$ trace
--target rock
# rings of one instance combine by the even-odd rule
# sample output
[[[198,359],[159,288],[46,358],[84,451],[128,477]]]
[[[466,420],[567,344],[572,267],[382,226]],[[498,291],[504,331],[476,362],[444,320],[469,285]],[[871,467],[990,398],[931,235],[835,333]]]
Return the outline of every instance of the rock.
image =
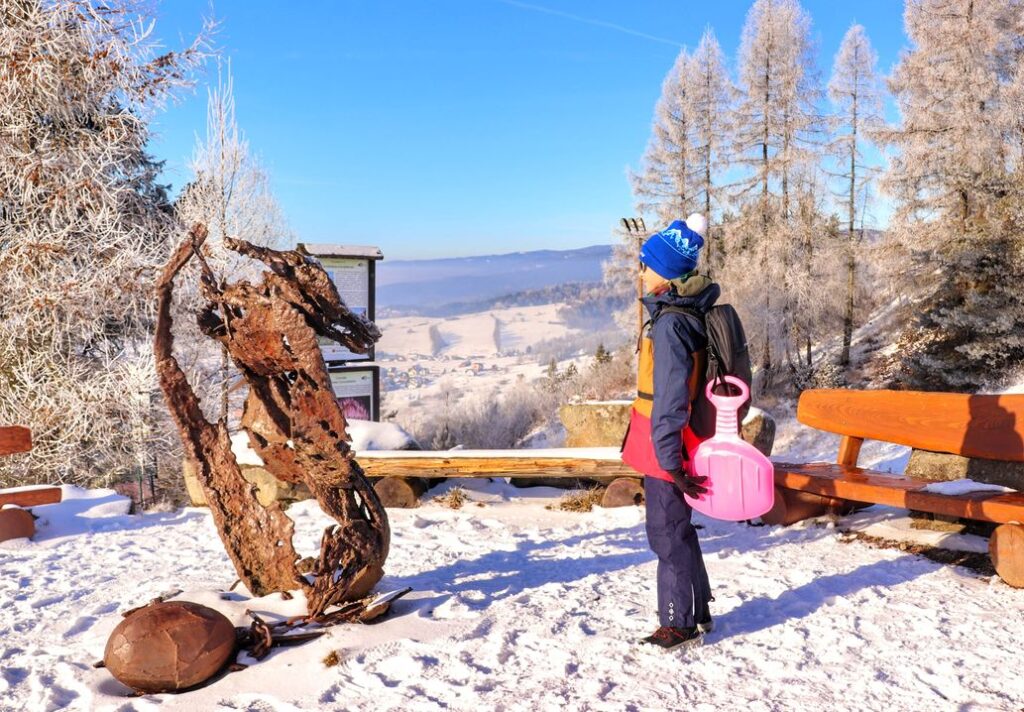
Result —
[[[312,493],[304,483],[292,483],[279,480],[262,467],[242,465],[240,469],[243,476],[247,481],[256,485],[258,501],[265,507],[275,501],[290,502],[308,499],[312,498]]]
[[[968,477],[967,472],[970,460],[963,456],[913,449],[905,471],[906,476],[933,481],[948,481],[962,479]]]
[[[284,482],[275,478],[261,466],[248,465],[242,464],[240,468],[243,478],[257,486],[256,496],[261,505],[266,506],[275,501],[292,502],[311,498],[312,494],[305,484]],[[207,506],[205,495],[197,478],[193,464],[186,458],[183,462],[183,474],[187,491],[193,506]]]
[[[559,408],[559,417],[567,432],[565,447],[600,447],[621,445],[628,425],[631,401],[603,401],[564,405]]]
[[[741,438],[751,444],[766,456],[771,456],[776,432],[776,424],[771,415],[757,408],[751,408],[741,427]]]
[[[192,602],[175,601],[149,605],[131,613],[111,633],[105,649],[104,664],[117,680],[137,691],[145,693],[176,692],[193,687],[211,678],[231,660],[236,648],[235,628],[227,618],[216,610]]]
[[[640,478],[628,477],[620,477],[611,482],[606,489],[602,497],[601,506],[605,508],[642,505],[645,501],[643,484]]]
[[[199,507],[203,507],[207,506],[205,495],[199,482],[197,477],[195,464],[188,458],[182,459],[182,472],[187,492],[193,506]]]
[[[939,453],[915,449],[912,453],[905,472],[906,476],[935,481],[947,481],[968,478],[975,481],[1004,486],[1019,490],[1024,490],[1024,463],[971,458],[945,453]]]

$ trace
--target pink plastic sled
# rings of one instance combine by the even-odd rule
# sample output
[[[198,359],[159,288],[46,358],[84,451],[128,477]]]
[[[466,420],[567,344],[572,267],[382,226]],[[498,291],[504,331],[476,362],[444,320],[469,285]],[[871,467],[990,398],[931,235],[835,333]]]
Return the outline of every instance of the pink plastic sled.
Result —
[[[696,510],[713,518],[731,521],[742,521],[758,517],[770,510],[774,502],[774,470],[771,461],[753,446],[738,436],[738,410],[749,398],[749,387],[738,378],[726,376],[725,381],[741,391],[736,397],[713,394],[714,382],[708,383],[705,394],[716,409],[716,431],[714,436],[700,444],[692,458],[695,475],[709,477],[705,485],[709,491],[697,498],[685,497],[689,504]]]

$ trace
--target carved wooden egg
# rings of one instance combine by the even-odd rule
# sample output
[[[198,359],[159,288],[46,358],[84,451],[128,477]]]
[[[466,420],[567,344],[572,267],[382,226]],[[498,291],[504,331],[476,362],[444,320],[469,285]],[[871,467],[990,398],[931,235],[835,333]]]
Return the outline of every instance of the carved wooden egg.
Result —
[[[104,664],[116,679],[137,691],[148,693],[180,691],[202,683],[218,672],[231,658],[235,651],[236,641],[235,627],[224,615],[208,607],[189,602],[176,601],[153,604],[133,612],[116,627],[109,637],[104,654]]]

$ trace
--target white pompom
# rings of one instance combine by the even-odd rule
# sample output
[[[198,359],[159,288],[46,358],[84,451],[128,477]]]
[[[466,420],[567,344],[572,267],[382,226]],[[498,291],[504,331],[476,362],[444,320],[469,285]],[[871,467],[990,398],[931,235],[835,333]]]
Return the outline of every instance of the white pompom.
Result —
[[[706,236],[707,221],[701,213],[693,213],[687,218],[685,222],[688,228],[693,231],[704,237]]]

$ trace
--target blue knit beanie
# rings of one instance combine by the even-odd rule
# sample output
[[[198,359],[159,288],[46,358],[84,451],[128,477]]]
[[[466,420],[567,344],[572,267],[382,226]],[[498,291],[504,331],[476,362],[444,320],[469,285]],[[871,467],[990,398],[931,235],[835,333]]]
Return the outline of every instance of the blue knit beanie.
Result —
[[[673,279],[683,276],[697,268],[700,250],[704,244],[702,234],[706,227],[706,222],[702,215],[694,213],[686,221],[675,220],[666,228],[649,237],[642,246],[640,252],[640,261],[659,275],[667,279]]]

